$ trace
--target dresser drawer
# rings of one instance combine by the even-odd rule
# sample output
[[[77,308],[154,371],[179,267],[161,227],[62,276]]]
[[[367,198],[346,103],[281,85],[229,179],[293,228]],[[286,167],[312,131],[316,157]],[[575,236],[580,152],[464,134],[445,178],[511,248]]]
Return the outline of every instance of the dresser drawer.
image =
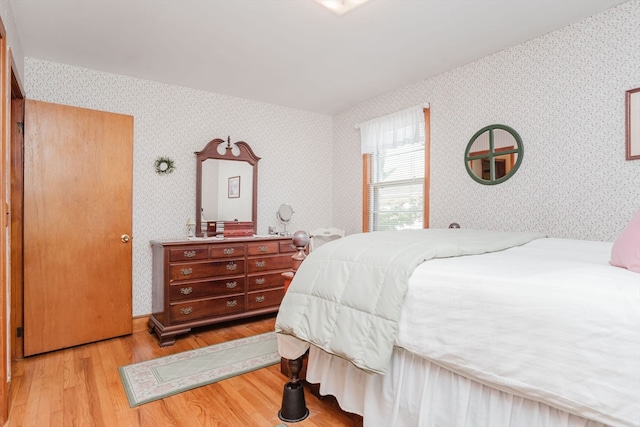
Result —
[[[211,258],[215,259],[222,258],[239,257],[243,257],[245,253],[245,244],[227,244],[225,245],[219,245],[211,246],[210,250],[210,254]]]
[[[247,251],[248,255],[256,255],[277,254],[279,251],[279,242],[275,241],[272,242],[268,241],[262,241],[264,242],[251,243],[247,244]]]
[[[296,247],[290,240],[288,241],[283,241],[279,242],[279,252],[282,253],[291,253],[296,252]]]
[[[183,261],[198,260],[207,259],[209,255],[208,246],[194,246],[186,248],[180,248],[170,249],[169,254],[170,261]]]
[[[173,345],[177,335],[186,333],[193,328],[277,311],[284,294],[284,279],[281,272],[291,271],[294,263],[292,257],[296,250],[289,236],[246,237],[186,241],[180,240],[152,241],[153,262],[152,277],[152,308],[149,325],[158,337],[161,346]]]
[[[171,321],[176,323],[192,321],[213,316],[220,316],[238,313],[245,311],[244,296],[242,293],[237,295],[219,298],[215,298],[172,304],[170,310]]]
[[[275,273],[259,274],[253,275],[249,275],[247,279],[247,291],[253,291],[257,290],[284,286],[284,282],[280,272]]]
[[[230,260],[228,261],[209,262],[185,264],[172,265],[170,268],[170,280],[175,281],[180,280],[204,278],[214,276],[222,276],[239,275],[244,273],[244,260]]]
[[[247,262],[248,262],[247,271],[251,273],[274,270],[280,270],[287,269],[291,268],[293,262],[290,255],[286,255],[266,257],[261,257],[249,258]]]
[[[255,310],[268,307],[277,306],[280,304],[284,296],[284,287],[279,289],[270,290],[266,291],[252,292],[248,293],[247,310]]]
[[[224,295],[241,293],[245,293],[245,280],[244,276],[226,278],[225,280],[214,280],[202,282],[197,282],[175,283],[170,285],[170,293],[169,297],[171,302],[182,300]]]

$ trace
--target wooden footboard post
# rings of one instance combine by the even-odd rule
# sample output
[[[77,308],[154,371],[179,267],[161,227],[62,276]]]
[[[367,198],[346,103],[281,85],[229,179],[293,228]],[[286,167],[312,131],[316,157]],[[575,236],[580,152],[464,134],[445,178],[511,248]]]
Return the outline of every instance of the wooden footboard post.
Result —
[[[291,271],[282,273],[284,280],[284,290],[286,294],[286,292],[294,276],[300,265],[306,257],[306,253],[305,251],[309,242],[309,236],[307,232],[303,231],[296,231],[292,237],[292,243],[295,247],[297,251],[292,257],[292,266]]]
[[[289,373],[289,380],[284,386],[281,410],[278,413],[278,417],[285,422],[298,422],[307,418],[309,414],[305,401],[303,384],[300,378],[300,374],[303,364],[303,360],[304,354],[296,359],[287,361]],[[285,292],[302,261],[306,258],[305,250],[309,242],[309,235],[304,231],[297,231],[293,234],[292,241],[298,252],[292,256],[293,262],[292,271],[282,274],[285,280]]]

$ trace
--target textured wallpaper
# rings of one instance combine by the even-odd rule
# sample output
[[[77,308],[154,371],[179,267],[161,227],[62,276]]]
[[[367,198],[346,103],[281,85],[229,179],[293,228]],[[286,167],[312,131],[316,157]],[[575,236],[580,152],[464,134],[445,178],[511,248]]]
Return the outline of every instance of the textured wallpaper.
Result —
[[[261,159],[258,164],[258,232],[266,235],[269,225],[284,229],[274,216],[281,203],[289,203],[295,211],[289,230],[310,229],[331,225],[332,187],[328,178],[332,172],[332,120],[329,116],[117,75],[34,59],[25,58],[25,82],[27,98],[124,114],[134,115],[133,263],[133,315],[142,315],[151,313],[151,255],[149,240],[185,238],[187,218],[195,215],[195,152],[203,149],[207,142],[215,138],[247,141]],[[155,174],[154,161],[161,155],[175,160],[176,170],[168,175]]]
[[[640,207],[640,161],[625,161],[624,92],[640,84],[640,0],[633,0],[598,15],[430,79],[400,89],[361,104],[334,117],[29,58],[25,58],[25,91],[31,99],[134,115],[133,315],[143,315],[151,312],[151,253],[148,240],[185,237],[185,222],[195,211],[195,153],[216,136],[247,141],[261,158],[259,168],[258,232],[263,233],[276,223],[275,212],[281,203],[290,203],[296,211],[290,229],[310,229],[332,225],[351,233],[361,231],[361,164],[359,132],[354,125],[382,115],[427,102],[431,104],[431,227],[445,227],[453,221],[466,228],[542,231],[552,236],[612,241]],[[511,126],[521,135],[524,145],[524,161],[514,177],[496,186],[482,186],[468,177],[462,160],[467,142],[479,128],[496,123]],[[176,161],[176,171],[159,177],[152,166],[158,156],[169,156]]]
[[[389,113],[426,102],[431,105],[431,176],[430,227],[446,227],[453,221],[466,228],[541,231],[551,236],[595,240],[614,240],[640,206],[640,160],[625,162],[625,91],[640,86],[640,1],[634,0],[572,25],[432,78],[370,100],[334,117],[334,205],[333,214],[334,224],[354,233],[361,230],[361,167],[354,167],[360,160],[358,123]],[[466,173],[463,158],[465,147],[474,133],[484,126],[497,123],[513,127],[524,140],[524,160],[515,176],[500,185],[487,186],[476,183]]]

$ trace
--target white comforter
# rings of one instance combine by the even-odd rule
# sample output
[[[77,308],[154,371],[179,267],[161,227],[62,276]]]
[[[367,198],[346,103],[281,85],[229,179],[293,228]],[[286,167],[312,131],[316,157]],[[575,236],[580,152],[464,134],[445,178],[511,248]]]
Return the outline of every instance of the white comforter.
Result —
[[[542,237],[539,233],[514,233],[477,230],[426,229],[354,234],[324,245],[310,255],[299,268],[282,302],[276,323],[281,357],[296,358],[306,350],[305,344],[291,352],[286,350],[286,334],[314,344],[328,352],[345,358],[360,368],[373,372],[384,373],[388,367],[397,333],[400,316],[410,276],[418,265],[429,259],[472,255],[503,250]]]
[[[431,260],[417,267],[411,278],[400,321],[396,344],[461,375],[510,393],[546,403],[564,410],[613,426],[640,426],[640,275],[608,264],[612,244],[562,239],[538,239],[519,247],[500,252],[475,256]]]

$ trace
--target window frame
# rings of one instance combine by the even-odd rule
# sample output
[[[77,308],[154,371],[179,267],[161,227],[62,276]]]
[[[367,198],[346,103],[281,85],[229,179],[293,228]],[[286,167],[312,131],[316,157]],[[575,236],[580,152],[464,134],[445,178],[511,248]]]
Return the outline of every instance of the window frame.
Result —
[[[430,190],[430,108],[424,108],[425,133],[424,150],[424,162],[423,199],[423,228],[429,228]],[[369,232],[369,224],[370,212],[369,208],[371,204],[369,187],[372,175],[372,154],[363,154],[362,159],[363,174],[362,193],[363,197],[362,218],[362,232]]]

